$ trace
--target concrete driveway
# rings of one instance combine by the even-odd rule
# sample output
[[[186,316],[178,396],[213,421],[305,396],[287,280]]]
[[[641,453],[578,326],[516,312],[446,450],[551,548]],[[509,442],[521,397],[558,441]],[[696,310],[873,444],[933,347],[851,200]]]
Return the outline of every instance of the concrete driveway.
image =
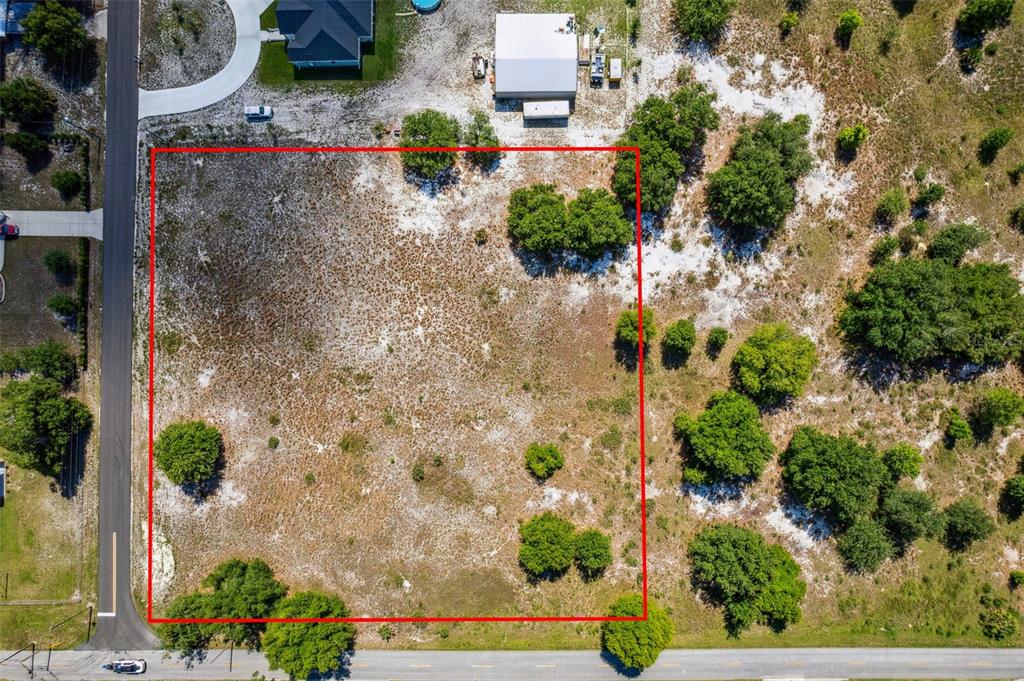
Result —
[[[260,14],[271,4],[272,0],[226,0],[234,18],[235,30],[235,49],[226,67],[210,78],[194,85],[183,87],[160,90],[139,89],[139,119],[155,116],[182,113],[201,109],[220,101],[237,91],[249,78],[257,65],[262,38],[259,19]]]
[[[103,237],[103,209],[91,211],[37,211],[5,210],[8,222],[19,225],[21,237],[49,236],[54,237],[90,237],[101,241]]]

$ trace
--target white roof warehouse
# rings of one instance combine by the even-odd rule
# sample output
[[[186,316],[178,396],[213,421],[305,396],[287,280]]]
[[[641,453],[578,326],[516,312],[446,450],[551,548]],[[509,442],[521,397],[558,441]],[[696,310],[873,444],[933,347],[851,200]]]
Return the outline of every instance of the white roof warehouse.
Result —
[[[495,55],[494,59],[495,95],[499,98],[536,99],[575,98],[577,88],[578,49],[574,15],[570,14],[506,14],[498,13],[495,22]]]

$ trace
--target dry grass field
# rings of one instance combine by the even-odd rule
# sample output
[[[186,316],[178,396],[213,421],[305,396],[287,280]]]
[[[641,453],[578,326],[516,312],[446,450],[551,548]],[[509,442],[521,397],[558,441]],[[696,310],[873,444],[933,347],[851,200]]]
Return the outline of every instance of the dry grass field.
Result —
[[[218,562],[233,555],[263,556],[289,585],[341,592],[358,615],[600,615],[615,591],[636,585],[640,543],[637,378],[617,367],[610,337],[615,318],[625,305],[620,288],[636,288],[628,272],[611,275],[536,275],[508,249],[503,217],[510,187],[544,180],[569,193],[608,174],[611,154],[509,154],[496,171],[486,176],[468,170],[436,199],[405,180],[396,154],[170,155],[158,164],[155,430],[180,419],[203,418],[224,431],[227,463],[213,495],[197,502],[164,480],[156,493],[157,530],[173,547],[174,568],[156,574],[160,600],[194,586]],[[557,510],[582,527],[599,527],[613,535],[617,561],[604,580],[587,585],[575,577],[529,586],[516,562],[518,523],[545,509]],[[531,441],[559,443],[568,464],[543,487],[523,467],[524,450]],[[414,467],[423,466],[424,480],[413,481]]]

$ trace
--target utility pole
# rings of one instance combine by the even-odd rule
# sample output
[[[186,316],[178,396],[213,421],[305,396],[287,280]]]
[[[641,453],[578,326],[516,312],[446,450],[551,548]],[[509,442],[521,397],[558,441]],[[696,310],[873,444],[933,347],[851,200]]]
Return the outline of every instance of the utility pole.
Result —
[[[34,659],[36,651],[36,644],[34,641],[31,645],[31,653],[30,664],[29,677],[34,679]]]
[[[230,645],[229,656],[229,672],[231,672],[233,668],[233,640]]]

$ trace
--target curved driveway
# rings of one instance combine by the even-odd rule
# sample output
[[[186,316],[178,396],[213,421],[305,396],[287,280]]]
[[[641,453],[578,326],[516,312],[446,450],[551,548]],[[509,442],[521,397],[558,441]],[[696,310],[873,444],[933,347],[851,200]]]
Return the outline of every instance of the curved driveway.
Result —
[[[253,72],[258,61],[261,43],[260,14],[271,4],[272,0],[226,0],[234,18],[235,30],[235,49],[227,65],[219,72],[210,78],[191,86],[159,90],[139,89],[139,119],[155,116],[182,113],[197,110],[211,105],[231,95],[245,83]]]

